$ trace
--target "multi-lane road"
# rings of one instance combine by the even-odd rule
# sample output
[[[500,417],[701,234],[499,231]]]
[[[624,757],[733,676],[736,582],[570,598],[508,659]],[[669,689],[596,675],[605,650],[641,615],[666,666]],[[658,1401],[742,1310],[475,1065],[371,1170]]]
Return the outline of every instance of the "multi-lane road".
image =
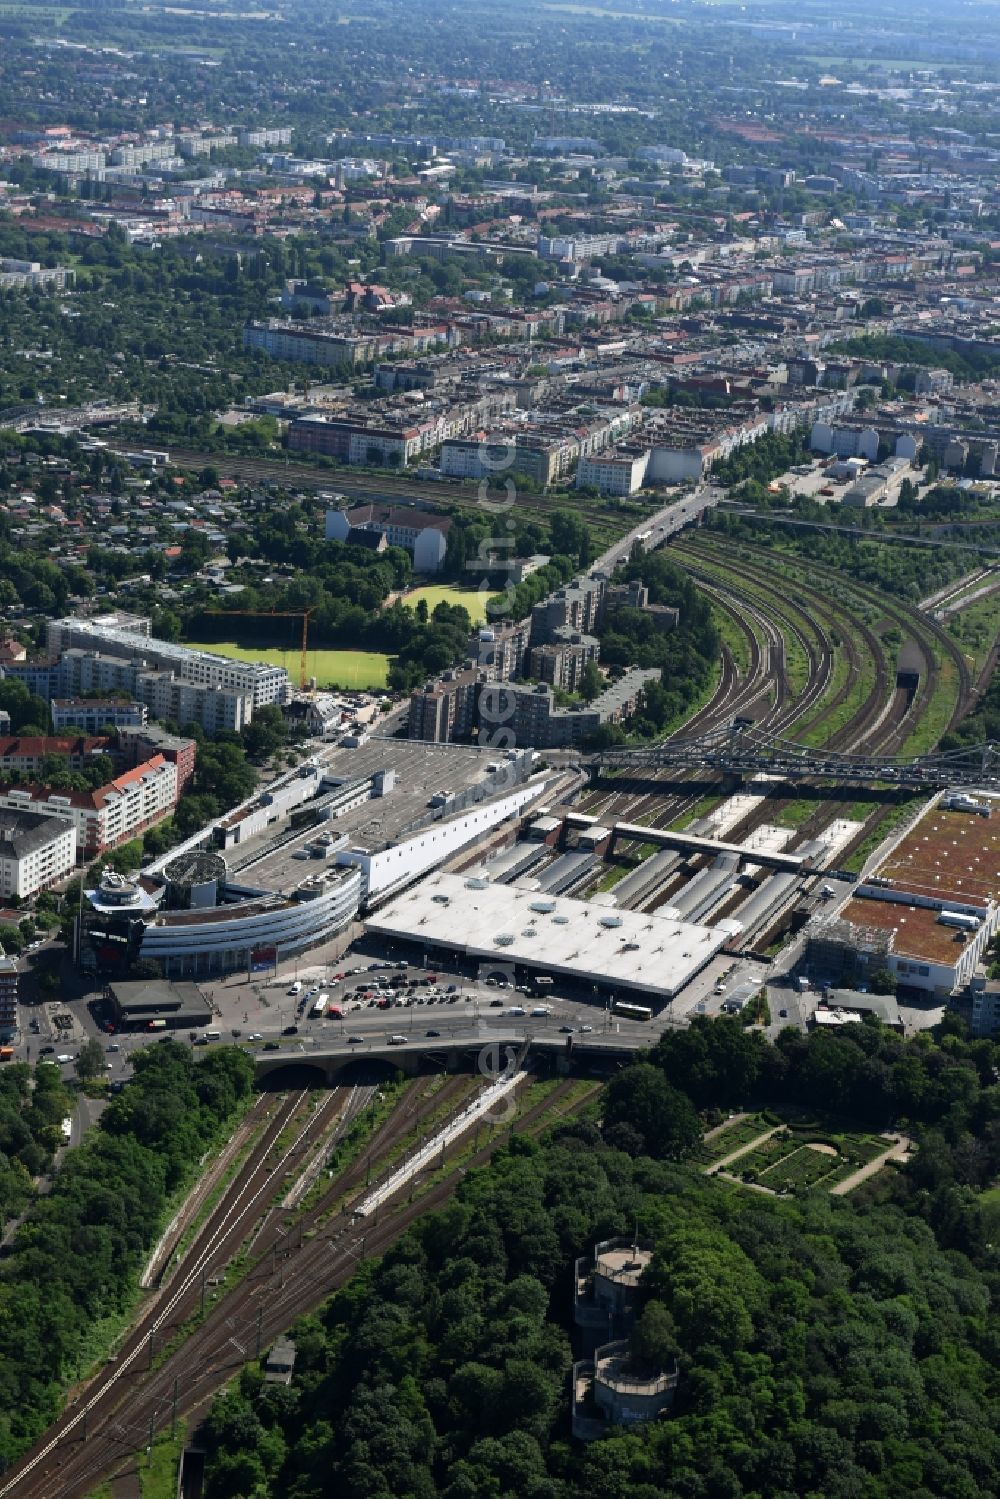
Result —
[[[654,550],[689,524],[706,510],[716,507],[725,494],[725,489],[712,485],[699,486],[693,491],[673,500],[655,514],[641,521],[597,558],[592,565],[592,570],[609,572],[626,560],[638,541],[646,551]]]

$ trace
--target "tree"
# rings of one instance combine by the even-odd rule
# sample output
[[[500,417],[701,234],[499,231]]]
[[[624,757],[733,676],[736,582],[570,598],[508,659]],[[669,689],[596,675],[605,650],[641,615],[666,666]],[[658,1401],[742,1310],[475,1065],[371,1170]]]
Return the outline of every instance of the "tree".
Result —
[[[274,705],[266,705],[257,709],[252,720],[242,731],[241,738],[248,754],[254,758],[263,760],[275,753],[284,744],[287,737],[287,725],[280,709]]]
[[[91,1082],[102,1073],[104,1065],[104,1055],[100,1042],[92,1038],[83,1043],[77,1056],[75,1066],[76,1073],[81,1082]]]
[[[628,1125],[642,1137],[644,1153],[660,1158],[680,1160],[701,1143],[702,1127],[693,1106],[687,1097],[668,1083],[662,1071],[651,1063],[639,1063],[622,1070],[610,1083],[606,1092],[603,1117],[605,1130],[620,1123]]]
[[[589,661],[585,665],[581,673],[578,686],[578,690],[586,702],[591,702],[601,693],[605,684],[604,679],[595,662]]]
[[[679,1351],[676,1328],[673,1318],[663,1303],[655,1299],[648,1302],[632,1330],[630,1338],[630,1352],[637,1362],[654,1370],[659,1370],[668,1367]]]

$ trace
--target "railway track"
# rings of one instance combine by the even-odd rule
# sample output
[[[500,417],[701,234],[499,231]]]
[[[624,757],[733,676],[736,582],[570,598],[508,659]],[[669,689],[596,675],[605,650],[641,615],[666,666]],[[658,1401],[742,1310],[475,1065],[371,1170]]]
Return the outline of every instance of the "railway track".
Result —
[[[441,505],[483,511],[476,486],[387,475],[370,475],[353,468],[323,469],[301,461],[242,457],[170,446],[170,465],[193,470],[211,466],[222,476],[245,481],[320,490],[331,489],[362,501],[378,498],[422,499]],[[616,514],[605,506],[573,498],[573,509],[600,534],[615,528]],[[543,515],[566,507],[566,497],[518,492],[518,504]],[[642,519],[642,510],[621,514],[621,531],[625,532]]]
[[[582,1098],[573,1082],[565,1081],[468,1156],[465,1140],[458,1142],[425,1182],[395,1196],[372,1219],[356,1220],[346,1206],[325,1222],[317,1205],[307,1234],[304,1227],[296,1242],[284,1242],[280,1254],[264,1253],[241,1282],[214,1304],[194,1331],[152,1370],[138,1370],[114,1408],[95,1412],[85,1438],[77,1426],[60,1425],[7,1479],[1,1493],[28,1499],[83,1499],[106,1476],[134,1469],[135,1458],[157,1430],[201,1407],[241,1367],[303,1315],[316,1307],[351,1277],[360,1261],[385,1252],[419,1216],[447,1202],[470,1169],[484,1164],[509,1135],[534,1132],[576,1111],[599,1087],[596,1083]],[[419,1123],[418,1086],[406,1094],[413,1107],[403,1110],[402,1125],[391,1116],[378,1140],[378,1160],[385,1166],[399,1142]],[[358,1182],[356,1162],[330,1188],[340,1199],[348,1181]],[[459,1086],[445,1098],[443,1088],[430,1099],[435,1111],[463,1090]]]
[[[740,543],[738,548],[717,535],[697,533],[678,538],[671,548],[719,608],[726,610],[757,649],[752,655],[749,688],[724,667],[720,684],[704,716],[680,732],[698,732],[740,712],[768,691],[773,699],[765,715],[755,715],[763,727],[846,752],[867,750],[889,753],[899,749],[916,730],[939,689],[941,660],[952,662],[959,686],[948,726],[953,726],[973,702],[975,691],[961,650],[939,625],[918,611],[865,585],[847,583],[829,570],[808,563],[800,578],[790,579],[767,548]],[[673,822],[696,805],[699,796],[676,792],[676,781],[667,770],[625,782],[609,799],[598,803],[598,813],[658,827]],[[915,691],[898,685],[883,641],[868,621],[873,614],[899,629],[920,658]],[[788,690],[787,675],[771,669],[788,632],[809,663],[805,688],[793,697]],[[784,796],[766,797],[728,836],[739,842],[801,794],[798,790]],[[834,810],[823,807],[796,830],[794,842],[815,836],[832,821]],[[874,664],[874,679],[863,699],[843,722],[844,707],[862,677],[866,661]],[[835,663],[837,651],[846,662],[837,685]]]
[[[848,678],[860,670],[862,649],[877,663],[874,687],[852,717],[822,741],[826,746],[846,752],[864,750],[889,754],[898,750],[913,733],[934,699],[939,684],[939,654],[953,663],[959,687],[947,727],[953,727],[974,702],[976,690],[961,650],[940,626],[919,611],[864,584],[845,583],[829,570],[811,562],[801,580],[793,582],[775,566],[775,555],[765,547],[741,544],[738,555],[724,561],[739,576],[784,599],[806,589],[810,600],[825,593],[829,600],[838,581],[845,603],[856,602],[853,613],[839,603],[830,607],[831,618],[844,620],[844,628],[837,629],[848,659]],[[921,660],[917,688],[913,693],[892,683],[893,674],[882,641],[861,616],[864,609],[876,612],[910,638]],[[729,834],[734,840],[745,839],[764,821],[770,820],[801,792],[801,787],[786,797],[770,798]],[[713,546],[712,539],[700,536],[683,539],[678,551],[692,551],[699,559],[719,562],[719,552],[734,552],[733,547]],[[833,810],[822,806],[796,830],[796,842],[817,836],[833,820]],[[842,691],[824,703],[817,714],[803,721],[803,733],[814,741],[816,729],[829,719],[845,698]],[[863,837],[887,815],[888,809],[866,823]]]
[[[0,1496],[18,1493],[37,1470],[49,1471],[50,1459],[75,1436],[87,1438],[95,1426],[106,1419],[133,1385],[144,1365],[151,1366],[157,1348],[162,1349],[184,1326],[207,1291],[209,1278],[224,1272],[265,1209],[283,1175],[309,1150],[316,1135],[329,1128],[344,1101],[331,1095],[304,1119],[300,1118],[309,1098],[308,1089],[288,1095],[272,1110],[240,1171],[226,1186],[171,1274],[145,1303],[117,1352],[82,1389],[41,1443],[24,1458],[13,1476],[0,1480]],[[57,1481],[49,1486],[34,1489],[51,1497],[62,1493]]]

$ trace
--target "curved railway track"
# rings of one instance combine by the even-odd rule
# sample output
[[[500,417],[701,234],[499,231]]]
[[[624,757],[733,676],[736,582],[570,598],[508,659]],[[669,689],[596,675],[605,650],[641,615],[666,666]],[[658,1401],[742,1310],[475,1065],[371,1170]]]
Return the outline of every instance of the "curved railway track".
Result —
[[[874,686],[849,720],[825,738],[824,745],[846,752],[865,750],[889,754],[899,750],[914,731],[935,696],[940,678],[938,651],[953,664],[957,680],[956,699],[946,727],[953,727],[973,704],[977,691],[961,649],[940,625],[916,609],[869,586],[845,580],[820,564],[808,563],[801,579],[792,580],[777,567],[775,554],[765,547],[741,543],[738,558],[723,555],[735,549],[701,536],[685,538],[677,549],[681,554],[690,549],[701,562],[732,569],[739,579],[752,581],[760,590],[780,594],[783,603],[806,589],[809,603],[825,593],[830,618],[844,622],[837,630],[848,658],[848,679],[860,669],[860,652],[852,633],[877,666]],[[911,693],[897,685],[890,690],[893,673],[882,640],[861,615],[864,610],[874,611],[900,629],[918,652],[921,664],[916,690]],[[799,794],[797,790],[792,796],[771,798],[729,833],[735,841],[745,837]],[[823,704],[818,713],[805,719],[802,731],[814,739],[816,729],[829,720],[845,697],[843,690]],[[816,836],[833,818],[832,810],[820,807],[797,829],[795,841]],[[836,605],[829,602],[837,585],[841,589]],[[860,837],[869,835],[872,823],[869,818]],[[851,612],[847,606],[852,599],[861,607]],[[878,813],[875,826],[885,813]]]
[[[952,727],[973,703],[976,689],[961,649],[940,625],[912,607],[869,586],[848,581],[820,564],[804,563],[801,576],[789,578],[786,557],[761,546],[739,542],[739,547],[714,533],[697,532],[677,538],[671,549],[700,585],[740,628],[750,648],[750,669],[743,680],[723,665],[719,687],[704,711],[678,732],[684,736],[704,731],[758,704],[765,691],[772,696],[766,713],[754,715],[762,728],[846,752],[866,750],[892,754],[906,743],[929,708],[940,685],[940,660],[948,660],[957,676],[956,698],[947,727]],[[699,794],[678,793],[669,771],[624,781],[609,800],[600,801],[595,812],[654,826],[672,823],[698,803]],[[868,621],[874,614],[900,630],[920,658],[915,690],[898,686],[885,643]],[[785,632],[804,654],[809,668],[805,688],[795,697],[788,692],[787,672],[767,669],[782,659]],[[780,796],[768,798],[729,834],[735,839],[745,837],[793,798]],[[873,663],[873,683],[847,719],[823,734],[823,725],[834,722],[869,667]],[[832,818],[832,811],[819,810],[798,829],[796,839],[817,834]],[[837,651],[847,663],[835,686]],[[663,794],[654,787],[657,780],[664,781]]]
[[[811,561],[801,581],[793,582],[775,566],[774,554],[765,548],[740,543],[739,556],[729,561],[723,554],[733,548],[711,544],[699,536],[676,549],[681,556],[690,548],[702,561],[712,561],[758,583],[764,589],[782,592],[783,599],[814,580],[813,597],[821,584],[830,598],[838,588],[845,597],[855,597],[893,623],[912,640],[923,661],[918,689],[904,714],[893,708],[889,691],[889,671],[881,641],[867,623],[839,606],[826,605],[830,612],[846,622],[839,631],[854,671],[860,659],[848,632],[856,632],[877,664],[876,685],[867,702],[849,721],[825,741],[829,747],[843,749],[880,749],[887,753],[898,748],[912,722],[916,721],[936,691],[939,673],[936,651],[951,660],[958,679],[957,700],[946,727],[951,728],[969,710],[976,691],[967,662],[959,646],[940,625],[906,604],[886,596],[871,586],[841,579],[835,572]],[[808,725],[810,733],[835,709],[832,700]],[[887,724],[886,733],[877,734]]]

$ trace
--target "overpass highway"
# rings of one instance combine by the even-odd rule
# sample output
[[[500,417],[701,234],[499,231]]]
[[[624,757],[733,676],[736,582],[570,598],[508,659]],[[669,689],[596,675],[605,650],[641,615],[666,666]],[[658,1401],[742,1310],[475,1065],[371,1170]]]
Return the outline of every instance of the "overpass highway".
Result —
[[[714,508],[725,497],[725,489],[712,485],[699,485],[693,492],[674,499],[655,514],[640,522],[596,559],[591,566],[591,571],[610,571],[628,558],[634,544],[639,540],[646,551],[654,550],[708,509]]]

